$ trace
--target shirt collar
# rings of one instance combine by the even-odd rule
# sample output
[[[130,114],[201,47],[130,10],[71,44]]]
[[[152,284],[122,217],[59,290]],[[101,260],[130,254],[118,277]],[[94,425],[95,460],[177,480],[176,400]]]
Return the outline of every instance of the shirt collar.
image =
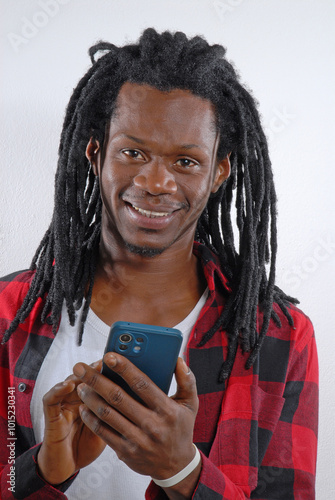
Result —
[[[194,243],[193,252],[196,257],[200,260],[205,278],[207,282],[208,288],[211,295],[214,294],[219,283],[221,284],[225,292],[231,293],[231,289],[229,286],[227,279],[222,272],[221,265],[218,256],[213,253],[208,247],[195,241]]]

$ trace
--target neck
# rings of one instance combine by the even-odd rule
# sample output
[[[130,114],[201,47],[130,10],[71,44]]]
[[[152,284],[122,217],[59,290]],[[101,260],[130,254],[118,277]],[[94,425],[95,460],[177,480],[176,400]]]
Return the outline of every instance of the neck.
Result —
[[[149,294],[155,295],[160,292],[181,287],[190,282],[198,279],[197,260],[193,253],[193,243],[183,248],[179,248],[171,247],[165,250],[159,255],[148,257],[133,253],[125,248],[120,249],[117,247],[106,249],[102,242],[100,247],[97,276],[108,280],[115,279],[119,279],[127,282],[128,291],[137,294],[142,295],[144,290]],[[136,282],[141,282],[141,290],[138,289]]]
[[[167,326],[173,326],[186,317],[198,301],[206,286],[197,258],[193,255],[193,241],[186,246],[174,245],[154,257],[145,257],[133,253],[126,249],[115,246],[106,248],[102,240],[100,247],[99,259],[95,279],[91,307],[102,320],[109,324],[117,320],[134,321],[144,323],[159,324]],[[106,298],[106,307],[102,306],[102,292]]]

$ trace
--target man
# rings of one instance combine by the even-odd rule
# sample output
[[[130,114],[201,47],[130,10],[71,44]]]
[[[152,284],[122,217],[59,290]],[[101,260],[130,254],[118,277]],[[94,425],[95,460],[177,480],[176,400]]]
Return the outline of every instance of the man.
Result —
[[[314,498],[317,422],[317,358],[312,324],[275,285],[276,229],[276,199],[266,141],[252,97],[240,84],[220,45],[209,46],[201,37],[189,39],[182,33],[158,33],[148,28],[136,44],[120,48],[101,42],[90,50],[93,66],[78,84],[69,103],[60,144],[53,220],[37,251],[30,271],[3,278],[1,293],[1,329],[3,333],[1,357],[3,401],[1,498],[143,498],[156,499]],[[103,360],[128,383],[145,404],[138,402],[100,373],[102,354],[110,325],[119,320],[181,328],[184,344],[175,372],[177,388],[175,395],[169,398],[129,361],[116,354],[107,354]],[[8,391],[16,403],[15,442],[6,408]],[[236,232],[230,214],[232,204],[236,204]],[[15,447],[16,460],[9,459],[8,442]],[[234,243],[234,231],[240,235],[238,252]],[[94,56],[99,50],[106,53],[95,62]]]

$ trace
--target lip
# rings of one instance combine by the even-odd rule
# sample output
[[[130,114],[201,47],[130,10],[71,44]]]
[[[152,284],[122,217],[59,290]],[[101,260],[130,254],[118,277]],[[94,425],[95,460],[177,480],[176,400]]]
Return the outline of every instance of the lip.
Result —
[[[156,212],[161,213],[166,213],[170,214],[175,211],[183,207],[183,203],[163,203],[165,202],[152,204],[146,202],[142,199],[139,199],[127,197],[122,197],[123,202],[143,210]]]
[[[163,229],[168,226],[181,207],[175,208],[159,206],[160,207],[145,206],[131,203],[126,200],[125,205],[127,212],[136,225],[143,228],[156,230]],[[152,212],[165,215],[150,216],[144,214],[139,211],[139,208],[141,211]]]

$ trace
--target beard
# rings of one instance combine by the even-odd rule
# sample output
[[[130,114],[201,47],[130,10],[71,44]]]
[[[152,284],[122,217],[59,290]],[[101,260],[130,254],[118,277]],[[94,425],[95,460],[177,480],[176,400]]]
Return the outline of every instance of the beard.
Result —
[[[150,258],[160,255],[164,252],[165,248],[166,247],[160,248],[155,248],[143,246],[139,246],[131,244],[132,243],[125,242],[125,245],[128,251],[132,253],[143,257]]]

